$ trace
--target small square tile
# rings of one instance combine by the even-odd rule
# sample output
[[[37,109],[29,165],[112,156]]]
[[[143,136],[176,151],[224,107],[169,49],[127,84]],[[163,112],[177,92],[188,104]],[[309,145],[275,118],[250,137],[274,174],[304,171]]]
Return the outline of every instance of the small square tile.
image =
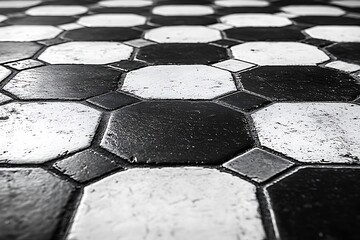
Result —
[[[58,27],[64,30],[73,30],[83,28],[85,27],[76,23],[69,23],[67,24],[59,25]]]
[[[219,40],[211,42],[210,44],[222,47],[226,47],[225,48],[233,46],[239,44],[239,42],[225,39],[221,39],[223,40]]]
[[[95,151],[90,149],[91,150],[86,150],[76,154],[58,162],[53,165],[56,169],[62,172],[66,175],[79,182],[86,182],[93,179],[101,176],[111,171],[121,168],[120,165],[113,160]]]
[[[6,66],[13,68],[17,70],[22,70],[27,69],[44,65],[45,64],[41,62],[33,59],[25,59],[27,60],[23,60],[6,64]]]
[[[129,105],[141,101],[138,99],[119,92],[110,92],[105,94],[88,99],[87,101],[93,104],[101,107],[108,110],[113,110],[119,108],[123,106]]]
[[[335,62],[331,62],[325,65],[325,67],[333,68],[336,69],[347,72],[352,72],[360,70],[360,66],[358,65],[345,62],[341,61],[333,61]]]
[[[39,41],[37,42],[46,46],[56,45],[64,42],[65,42],[64,40],[56,38],[52,39],[50,39]]]
[[[123,71],[129,71],[137,69],[143,67],[147,66],[149,64],[143,63],[145,62],[135,61],[124,60],[122,61],[108,65],[111,67],[122,70]]]
[[[246,69],[250,68],[256,65],[248,63],[233,59],[229,59],[231,60],[227,60],[211,65],[225,70],[227,70],[232,72],[236,72],[241,71],[245,69]]]
[[[255,109],[270,103],[271,102],[266,99],[244,92],[238,92],[236,93],[219,99],[220,101],[233,106],[240,109],[240,110],[247,111],[251,111]]]
[[[234,27],[226,24],[219,23],[215,23],[217,24],[208,25],[209,28],[220,30],[225,30],[233,28]]]
[[[133,47],[140,48],[140,47],[144,47],[149,45],[156,44],[154,43],[144,39],[134,39],[136,40],[132,40],[124,42],[124,43]]]
[[[293,165],[293,163],[285,159],[261,149],[255,148],[241,155],[236,157],[223,165],[224,167],[236,172],[240,174],[248,177],[255,181],[260,183],[269,179],[277,174]]]

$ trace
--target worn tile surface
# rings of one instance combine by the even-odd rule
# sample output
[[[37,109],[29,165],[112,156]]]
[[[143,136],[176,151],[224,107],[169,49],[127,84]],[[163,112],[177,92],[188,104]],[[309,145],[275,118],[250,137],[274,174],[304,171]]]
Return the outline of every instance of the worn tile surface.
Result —
[[[360,154],[360,54],[360,1],[346,0],[162,0],[0,0],[0,184],[0,240],[41,240],[142,239],[291,240],[358,240],[360,235],[357,191]]]

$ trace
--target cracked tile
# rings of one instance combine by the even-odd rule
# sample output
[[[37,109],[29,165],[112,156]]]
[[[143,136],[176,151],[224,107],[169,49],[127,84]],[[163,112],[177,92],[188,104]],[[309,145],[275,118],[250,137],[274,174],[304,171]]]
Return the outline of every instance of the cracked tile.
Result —
[[[256,197],[256,188],[246,181],[214,169],[187,167],[189,168],[133,169],[118,173],[85,188],[84,196],[74,220],[68,239],[94,239],[105,238],[109,240],[114,240],[120,237],[125,240],[130,239],[165,239],[170,240],[191,238],[195,240],[199,239],[237,239],[235,238],[258,240],[264,239],[265,235],[258,210],[259,206]]]
[[[359,147],[360,141],[360,137],[356,129],[360,128],[360,121],[359,117],[360,111],[360,106],[347,103],[316,103],[307,102],[303,103],[277,103],[257,112],[252,115],[261,144],[302,162],[309,163],[359,163],[360,151]]]
[[[0,139],[0,162],[13,164],[36,163],[42,163],[72,152],[88,147],[91,142],[100,119],[100,112],[97,111],[78,103],[60,102],[39,102],[35,103],[29,102],[17,102],[0,106],[0,123],[1,135],[5,137]]]
[[[133,51],[132,47],[116,42],[107,42],[103,41],[93,42],[90,41],[86,42],[79,41],[77,42],[70,42],[52,46],[47,48],[38,58],[39,59],[52,64],[105,64],[128,59]]]
[[[158,99],[210,99],[232,91],[237,91],[233,78],[229,72],[208,66],[202,65],[159,65],[157,66],[151,66],[132,71],[126,74],[121,90],[128,92],[143,98]]]
[[[117,110],[112,113],[104,138],[102,139],[101,146],[113,153],[132,162],[139,163],[171,163],[175,164],[192,163],[219,163],[224,162],[235,154],[243,151],[250,147],[253,143],[247,124],[247,121],[244,115],[236,111],[221,106],[214,103],[192,102],[178,102],[144,102]]]
[[[0,183],[2,187],[0,190],[0,203],[2,211],[0,218],[0,239],[51,239],[55,231],[62,220],[62,216],[66,206],[72,194],[75,190],[73,186],[46,171],[42,169],[28,168],[0,168]]]

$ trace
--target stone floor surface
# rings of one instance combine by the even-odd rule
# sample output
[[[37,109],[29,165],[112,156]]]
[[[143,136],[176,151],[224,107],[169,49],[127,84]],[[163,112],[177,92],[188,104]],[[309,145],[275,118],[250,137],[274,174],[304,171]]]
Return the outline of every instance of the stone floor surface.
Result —
[[[360,1],[354,0],[141,0],[0,0],[0,240],[295,240],[360,240]]]

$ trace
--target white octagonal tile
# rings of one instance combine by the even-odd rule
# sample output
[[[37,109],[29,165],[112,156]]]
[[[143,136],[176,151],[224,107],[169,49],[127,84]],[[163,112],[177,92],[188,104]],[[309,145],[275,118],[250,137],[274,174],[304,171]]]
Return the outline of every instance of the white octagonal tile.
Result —
[[[202,26],[187,26],[183,25],[181,26],[171,26],[161,27],[149,30],[145,34],[145,38],[156,42],[163,43],[204,43],[219,40],[222,38],[220,31],[218,30]]]
[[[186,239],[199,240],[239,239],[244,240],[263,240],[265,235],[258,209],[259,205],[256,196],[256,187],[243,180],[218,170],[195,167],[185,167],[187,168],[133,169],[117,173],[98,182],[86,187],[67,240],[96,240],[100,239],[115,240],[119,239],[128,240],[146,239],[151,240],[182,240]]]
[[[18,102],[0,106],[0,143],[0,162],[20,164],[25,163],[42,163],[69,153],[88,147],[91,142],[100,119],[101,113],[93,109],[78,103],[52,102],[24,103]]]
[[[62,30],[58,28],[53,26],[31,25],[22,25],[24,26],[19,25],[17,26],[8,26],[0,27],[0,41],[37,41],[46,39],[50,39],[55,37],[62,32]]]
[[[138,25],[141,25],[146,23],[146,18],[143,16],[138,15],[134,14],[127,14],[123,13],[125,14],[99,14],[82,17],[77,21],[81,25],[89,27],[130,27]]]
[[[332,4],[345,7],[356,8],[360,7],[360,1],[356,0],[336,0],[331,2]]]
[[[210,99],[237,90],[231,74],[227,71],[204,65],[160,65],[158,66],[151,66],[132,71],[126,75],[123,86],[122,85],[121,90],[134,94],[143,98],[162,99]]]
[[[293,24],[292,23],[288,18],[271,14],[259,13],[238,13],[236,14],[232,14],[221,17],[220,20],[221,22],[237,27],[281,27],[285,26]]]
[[[360,26],[342,26],[332,25],[329,25],[325,26],[316,26],[305,30],[305,32],[314,38],[337,42],[360,42]]]
[[[0,8],[25,8],[37,5],[41,3],[41,1],[39,0],[25,0],[23,1],[12,0],[8,1],[1,1]]]
[[[215,1],[215,4],[222,7],[265,7],[270,5],[269,2],[265,1],[255,0],[241,0],[243,1],[235,0],[219,0]]]
[[[281,8],[282,11],[292,14],[296,16],[340,16],[346,13],[346,12],[339,8],[331,6],[319,5],[289,5],[291,6],[286,6]]]
[[[207,6],[199,5],[161,5],[163,6],[158,6],[153,8],[152,13],[157,15],[170,16],[199,16],[212,14],[215,12],[214,11],[211,7]]]
[[[78,5],[50,5],[48,6],[40,6],[29,9],[25,12],[27,15],[36,16],[70,16],[82,14],[87,12],[88,8]]]
[[[231,47],[231,50],[235,58],[241,60],[251,62],[260,65],[315,65],[322,62],[329,60],[329,57],[323,52],[314,46],[302,43],[292,42],[250,42],[242,44]]]
[[[261,144],[265,146],[287,155],[301,162],[326,163],[360,163],[360,137],[359,133],[360,125],[360,106],[347,103],[277,103],[259,111],[252,115]]]
[[[99,5],[105,7],[143,7],[152,5],[152,2],[147,0],[104,0],[106,1],[102,1],[98,2]]]
[[[38,58],[46,62],[54,64],[105,64],[128,59],[131,55],[133,48],[124,44],[116,42],[80,42],[70,42],[52,46],[47,48]]]

